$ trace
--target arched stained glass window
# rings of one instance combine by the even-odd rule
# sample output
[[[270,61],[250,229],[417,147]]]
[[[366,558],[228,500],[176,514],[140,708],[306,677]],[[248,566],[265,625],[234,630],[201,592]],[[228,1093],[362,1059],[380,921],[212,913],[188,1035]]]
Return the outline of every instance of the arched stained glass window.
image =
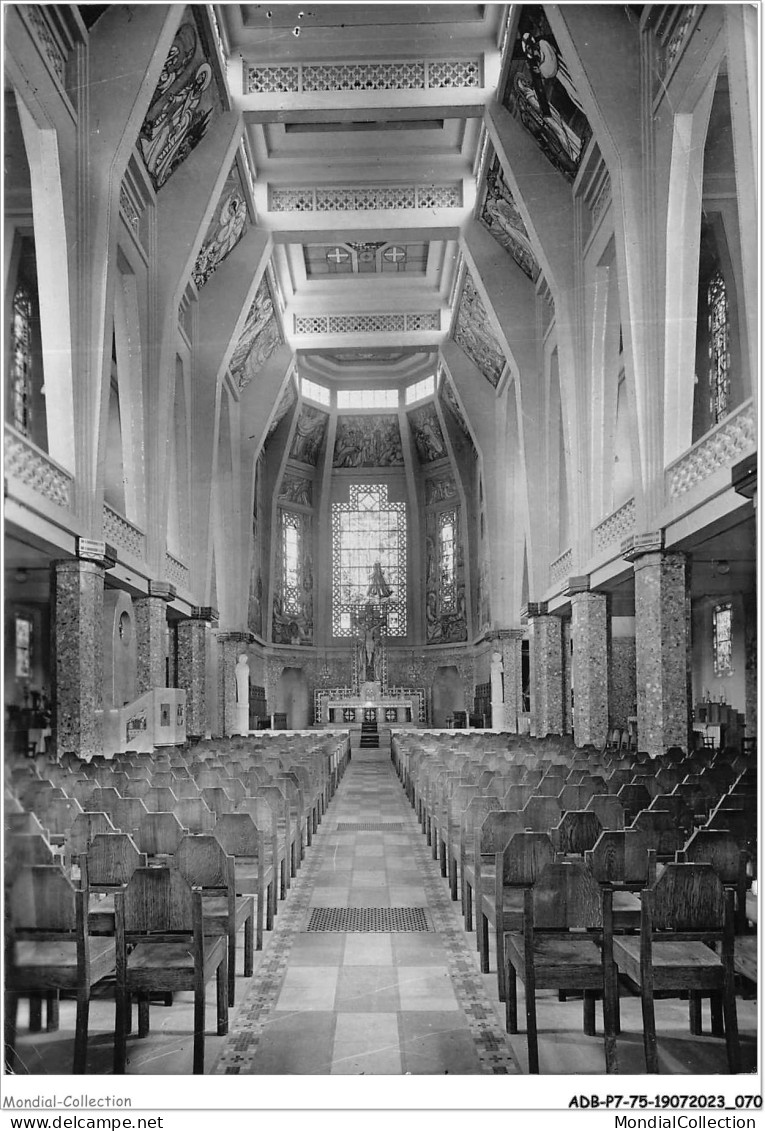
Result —
[[[20,282],[14,292],[10,350],[10,365],[11,413],[13,426],[24,435],[29,435],[31,431],[32,367],[32,336],[33,302],[30,289],[25,282]]]
[[[728,295],[724,278],[719,269],[714,272],[709,282],[707,292],[709,336],[709,366],[710,412],[714,424],[718,422],[729,412],[730,384],[729,317]]]
[[[282,586],[283,610],[286,615],[295,615],[300,612],[301,562],[302,551],[301,542],[302,527],[301,516],[288,511],[282,511]]]
[[[729,602],[714,606],[713,613],[713,668],[715,676],[726,676],[732,674],[732,606]]]
[[[369,599],[368,594],[372,572],[378,561],[387,584],[392,588],[386,628],[387,636],[405,636],[407,631],[406,598],[406,503],[388,501],[388,484],[354,484],[350,486],[349,503],[333,503],[332,514],[333,560],[333,597],[332,630],[334,636],[351,636],[355,634],[354,618]]]

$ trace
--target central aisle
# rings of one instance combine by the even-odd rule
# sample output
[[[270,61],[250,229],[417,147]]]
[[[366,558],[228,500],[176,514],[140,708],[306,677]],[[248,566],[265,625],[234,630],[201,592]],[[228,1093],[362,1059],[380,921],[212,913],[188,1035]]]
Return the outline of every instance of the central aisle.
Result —
[[[389,745],[375,750],[354,750],[352,760],[276,921],[246,997],[238,1009],[214,1072],[224,1074],[509,1074],[519,1072],[496,1007],[486,997],[472,940],[463,930],[457,904],[452,903],[390,761]],[[391,915],[388,909],[407,909]]]

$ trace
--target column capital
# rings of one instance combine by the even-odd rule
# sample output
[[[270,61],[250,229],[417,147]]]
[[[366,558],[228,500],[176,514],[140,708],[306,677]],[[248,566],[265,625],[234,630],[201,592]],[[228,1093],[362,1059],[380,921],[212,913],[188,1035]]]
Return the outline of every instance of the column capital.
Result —
[[[631,563],[645,554],[662,552],[664,548],[664,530],[632,534],[621,542],[620,556]]]
[[[590,592],[590,578],[588,573],[584,575],[579,575],[569,576],[566,585],[563,590],[563,596],[570,596]]]
[[[168,603],[174,600],[176,596],[176,587],[167,581],[150,579],[148,596],[159,598]]]
[[[104,541],[89,539],[78,536],[76,544],[77,559],[84,561],[89,561],[101,566],[106,570],[110,570],[117,564],[118,552],[114,547]]]
[[[546,601],[540,602],[530,602],[521,607],[521,619],[522,623],[527,623],[530,618],[547,615],[548,611],[548,606]]]
[[[194,620],[209,621],[209,622],[218,621],[219,617],[219,613],[218,609],[212,606],[192,606],[190,614],[188,619]]]

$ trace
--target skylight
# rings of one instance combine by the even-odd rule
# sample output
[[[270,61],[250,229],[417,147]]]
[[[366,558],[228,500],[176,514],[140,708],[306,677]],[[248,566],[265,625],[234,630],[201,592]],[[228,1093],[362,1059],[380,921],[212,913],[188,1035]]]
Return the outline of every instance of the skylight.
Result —
[[[337,397],[337,409],[362,409],[366,408],[383,409],[394,409],[398,407],[398,391],[395,387],[390,389],[346,389],[338,390]]]
[[[433,395],[435,390],[435,380],[433,374],[414,384],[407,387],[405,391],[405,403],[408,405],[425,398]]]
[[[306,378],[301,378],[301,390],[303,396],[324,405],[329,406],[330,402],[330,390],[326,387],[315,383]]]

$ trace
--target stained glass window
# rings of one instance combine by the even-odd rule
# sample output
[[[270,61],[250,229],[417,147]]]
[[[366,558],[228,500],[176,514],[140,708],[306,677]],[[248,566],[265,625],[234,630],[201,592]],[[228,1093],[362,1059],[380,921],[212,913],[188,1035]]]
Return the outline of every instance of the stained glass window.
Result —
[[[456,511],[443,511],[439,517],[439,603],[441,612],[450,612],[454,610],[455,604],[456,526]]]
[[[729,410],[730,381],[729,324],[729,313],[726,283],[718,268],[709,281],[707,292],[709,336],[709,367],[710,411],[714,424],[726,416]]]
[[[713,657],[714,675],[719,676],[724,676],[732,674],[732,607],[729,603],[714,606],[713,613]]]
[[[379,562],[385,579],[392,592],[388,607],[387,635],[392,636],[405,636],[407,631],[406,600],[406,503],[388,501],[387,484],[352,484],[348,503],[333,503],[332,513],[333,533],[333,635],[351,637],[354,633],[354,617],[369,599],[367,594],[374,564]]]
[[[12,403],[11,409],[13,426],[24,435],[29,435],[31,430],[32,360],[32,331],[33,305],[31,293],[27,285],[21,281],[15,291],[13,301],[13,315],[11,335],[11,366],[10,383]]]
[[[23,679],[29,678],[31,674],[31,656],[32,622],[25,618],[17,617],[15,625],[15,645],[16,657],[15,668],[16,678]]]
[[[284,613],[294,615],[300,613],[301,561],[302,521],[300,515],[287,511],[282,511],[282,596]]]

